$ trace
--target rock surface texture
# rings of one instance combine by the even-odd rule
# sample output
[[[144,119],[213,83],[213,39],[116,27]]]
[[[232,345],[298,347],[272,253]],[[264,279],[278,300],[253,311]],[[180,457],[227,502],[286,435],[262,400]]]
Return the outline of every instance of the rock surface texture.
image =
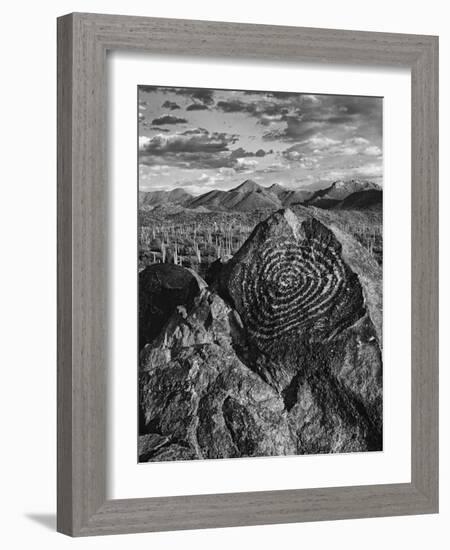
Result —
[[[145,268],[139,275],[139,349],[143,348],[146,344],[159,334],[163,326],[175,310],[178,305],[191,304],[193,297],[199,292],[199,284],[195,274],[185,268],[171,264],[155,264]]]
[[[238,324],[236,313],[217,295],[205,288],[200,291],[191,308],[187,311],[183,306],[179,307],[156,340],[145,347],[141,354],[140,389],[140,403],[143,414],[146,435],[140,437],[140,460],[182,460],[192,458],[217,458],[247,456],[264,456],[296,453],[296,448],[282,396],[239,360],[233,348],[233,325]]]
[[[141,461],[152,461],[382,450],[381,272],[377,264],[355,240],[303,206],[296,212],[280,210],[258,225],[239,251],[219,271],[209,287],[195,279],[187,300],[176,306],[156,337],[149,338],[140,355],[140,395],[141,429],[139,452]]]

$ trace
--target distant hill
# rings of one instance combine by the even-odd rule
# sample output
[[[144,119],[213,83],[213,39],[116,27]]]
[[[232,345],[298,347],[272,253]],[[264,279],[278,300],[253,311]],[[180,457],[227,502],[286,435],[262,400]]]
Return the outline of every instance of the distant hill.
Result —
[[[340,210],[343,209],[356,209],[360,210],[365,209],[377,209],[382,208],[383,195],[381,190],[373,189],[364,191],[360,191],[353,193],[338,203],[338,204],[335,208]]]
[[[316,191],[310,198],[305,201],[305,204],[317,206],[324,208],[330,208],[354,193],[371,190],[376,190],[381,192],[381,188],[373,182],[361,180],[352,179],[350,180],[339,180],[333,183],[329,186],[323,189]]]
[[[324,198],[320,197],[313,199],[313,201],[308,201],[304,204],[309,205],[318,207],[322,209],[332,209],[337,208],[342,201],[337,199],[333,199],[325,197]]]
[[[282,202],[275,193],[268,188],[263,187],[251,180],[247,180],[238,186],[228,191],[214,190],[199,196],[189,201],[184,205],[190,208],[204,207],[213,210],[249,211],[260,209],[278,209],[283,206]]]
[[[159,206],[178,205],[182,205],[194,197],[181,188],[176,188],[170,191],[151,191],[147,192],[139,191],[139,206],[146,206],[154,208]]]
[[[193,197],[193,198],[187,201],[186,206],[190,208],[198,208],[200,207],[214,210],[216,209],[220,209],[221,203],[225,196],[227,192],[219,190],[213,190],[197,197]]]

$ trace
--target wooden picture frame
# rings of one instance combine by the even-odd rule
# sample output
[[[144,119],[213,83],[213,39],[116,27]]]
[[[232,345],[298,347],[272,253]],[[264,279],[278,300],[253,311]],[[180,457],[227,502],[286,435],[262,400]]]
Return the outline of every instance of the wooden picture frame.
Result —
[[[75,536],[282,523],[368,517],[436,513],[438,509],[438,37],[366,32],[75,13],[58,18],[58,483],[57,530]],[[108,188],[106,170],[106,52],[124,49],[151,53],[204,55],[315,62],[399,66],[411,68],[412,96],[412,307],[411,483],[119,500],[107,500],[106,444],[107,305]]]

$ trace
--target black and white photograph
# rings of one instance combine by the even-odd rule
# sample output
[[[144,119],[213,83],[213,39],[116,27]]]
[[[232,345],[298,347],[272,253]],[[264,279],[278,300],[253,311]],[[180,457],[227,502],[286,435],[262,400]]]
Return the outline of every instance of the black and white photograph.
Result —
[[[382,275],[383,261],[383,98],[279,91],[235,90],[139,85],[137,92],[138,132],[138,368],[139,462],[149,462],[383,451]]]
[[[450,29],[447,5],[441,1],[398,3],[382,0],[370,5],[358,0],[310,2],[225,2],[169,0],[165,2],[60,0],[51,2],[11,2],[3,4],[1,105],[2,109],[2,344],[2,537],[4,549],[87,550],[143,550],[267,550],[292,545],[313,550],[389,550],[398,540],[406,550],[441,550],[448,545],[450,518],[450,399],[444,399],[450,380],[449,316],[450,236],[450,123]]]

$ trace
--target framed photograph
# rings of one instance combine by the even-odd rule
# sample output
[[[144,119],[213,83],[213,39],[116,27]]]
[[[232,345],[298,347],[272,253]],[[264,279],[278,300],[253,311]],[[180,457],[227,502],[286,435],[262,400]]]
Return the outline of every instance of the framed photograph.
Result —
[[[58,18],[58,531],[76,536],[432,513],[438,512],[438,209],[438,37],[89,14],[72,14]]]

